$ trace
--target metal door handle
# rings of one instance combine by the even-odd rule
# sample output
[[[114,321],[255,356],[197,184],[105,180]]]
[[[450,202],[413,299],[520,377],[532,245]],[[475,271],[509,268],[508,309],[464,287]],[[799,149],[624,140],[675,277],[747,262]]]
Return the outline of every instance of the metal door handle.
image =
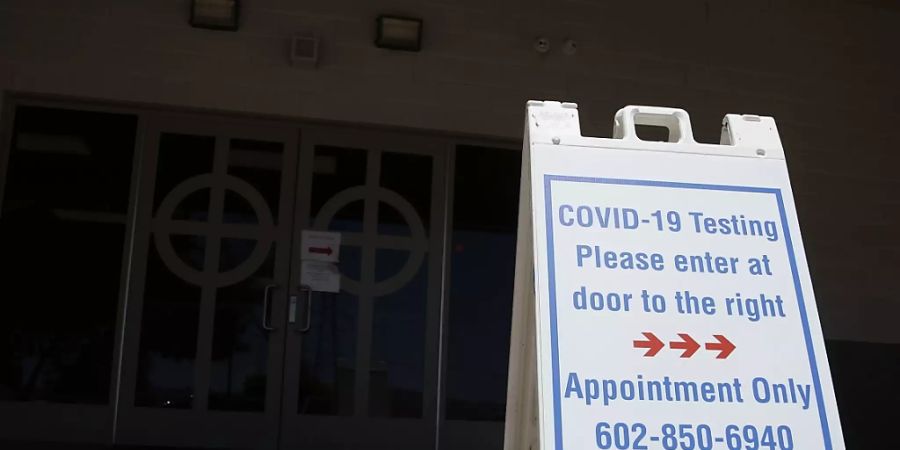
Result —
[[[312,302],[312,290],[307,286],[301,285],[300,288],[301,292],[306,292],[306,322],[303,328],[298,329],[302,333],[309,331],[311,327],[311,322],[312,312],[311,308]]]
[[[297,301],[298,295],[289,295],[289,299],[288,320],[290,324],[294,324],[296,321]]]
[[[269,321],[269,317],[270,291],[279,286],[276,284],[270,284],[265,286],[264,293],[263,302],[262,321],[262,328],[267,331],[272,331],[276,329],[271,326]]]

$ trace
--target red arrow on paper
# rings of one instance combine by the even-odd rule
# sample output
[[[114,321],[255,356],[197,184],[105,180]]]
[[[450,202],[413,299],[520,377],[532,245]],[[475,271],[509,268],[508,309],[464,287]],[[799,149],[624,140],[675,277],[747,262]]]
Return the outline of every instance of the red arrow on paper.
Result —
[[[718,359],[725,359],[736,349],[735,345],[722,335],[712,335],[719,343],[705,343],[705,349],[712,351],[719,351],[719,354],[715,357]]]
[[[310,253],[316,253],[320,254],[331,255],[333,251],[331,247],[310,247],[309,250]]]
[[[675,349],[684,350],[680,357],[683,358],[689,358],[695,354],[700,347],[700,344],[695,341],[690,335],[683,333],[678,333],[678,335],[683,341],[673,341],[669,343],[670,349]]]
[[[651,332],[641,332],[647,340],[643,341],[639,340],[634,340],[633,343],[634,348],[644,348],[648,351],[643,355],[646,357],[654,357],[661,349],[665,347],[665,344]]]

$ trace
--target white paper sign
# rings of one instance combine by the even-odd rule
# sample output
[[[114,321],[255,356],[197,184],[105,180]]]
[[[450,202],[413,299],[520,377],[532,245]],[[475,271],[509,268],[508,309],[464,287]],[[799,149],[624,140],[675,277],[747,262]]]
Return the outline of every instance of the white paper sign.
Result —
[[[549,449],[742,450],[844,449],[844,445],[817,311],[781,145],[771,118],[729,116],[731,138],[749,145],[719,146],[693,143],[686,113],[680,110],[642,107],[620,111],[616,121],[631,130],[616,130],[624,139],[581,138],[574,108],[547,102],[529,107],[530,137],[526,135],[525,207],[519,224],[534,251],[520,251],[519,263],[534,270],[534,283],[525,279],[529,271],[517,269],[517,285],[530,287],[517,290],[516,308],[534,299],[536,362],[540,448]],[[678,143],[649,143],[633,138],[633,121],[643,117],[654,123],[670,124],[682,140]],[[528,386],[512,373],[518,356],[512,356],[510,384]],[[563,128],[554,136],[554,120],[576,122]],[[507,449],[515,433],[528,434],[507,425]],[[514,328],[513,349],[525,333]]]
[[[337,265],[332,263],[316,261],[301,261],[301,285],[312,291],[338,293],[340,290],[340,274]]]
[[[341,235],[337,232],[332,232],[309,230],[303,230],[301,238],[301,259],[307,261],[313,261],[330,262],[335,263],[339,261],[339,254],[341,242]]]

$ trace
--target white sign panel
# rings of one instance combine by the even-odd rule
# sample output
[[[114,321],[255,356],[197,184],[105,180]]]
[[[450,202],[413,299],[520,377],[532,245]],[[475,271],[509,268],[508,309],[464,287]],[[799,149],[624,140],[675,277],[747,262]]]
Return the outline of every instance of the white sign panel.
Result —
[[[523,191],[527,196],[519,223],[533,251],[520,251],[519,264],[534,269],[532,288],[518,288],[515,308],[534,307],[534,322],[514,330],[513,344],[535,342],[534,383],[539,406],[538,443],[546,449],[754,450],[844,449],[841,430],[820,326],[781,145],[772,118],[753,116],[728,116],[724,139],[737,145],[719,146],[693,143],[686,112],[666,108],[628,107],[617,114],[617,139],[581,138],[573,105],[537,101],[530,104]],[[634,137],[634,122],[668,126],[678,142],[653,144]],[[528,434],[507,425],[507,448],[514,448],[512,433]],[[510,383],[530,390],[528,382],[511,374]],[[529,365],[513,354],[510,371]],[[521,266],[517,271],[517,285],[528,284]],[[511,410],[514,422],[522,410]]]
[[[301,261],[301,285],[308,290],[319,292],[327,292],[338,293],[340,290],[340,275],[339,270],[336,264],[317,261]]]
[[[339,261],[339,254],[341,242],[341,234],[337,232],[332,232],[309,230],[303,230],[301,234],[301,259],[308,261],[315,261],[335,263]]]

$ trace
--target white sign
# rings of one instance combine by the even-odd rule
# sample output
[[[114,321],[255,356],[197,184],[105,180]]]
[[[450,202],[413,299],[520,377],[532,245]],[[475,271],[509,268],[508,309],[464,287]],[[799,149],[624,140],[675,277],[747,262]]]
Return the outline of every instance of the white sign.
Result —
[[[822,335],[781,144],[772,117],[728,115],[721,146],[694,143],[689,120],[684,110],[630,106],[617,113],[615,139],[581,138],[575,105],[552,102],[529,102],[525,150],[507,422],[506,448],[697,450],[769,449],[773,450],[844,449],[844,445]],[[644,142],[635,137],[634,123],[668,126],[673,142]],[[538,412],[528,398],[531,389],[537,397]]]
[[[332,232],[308,230],[303,230],[301,236],[301,259],[307,261],[318,261],[335,263],[339,261],[339,254],[341,242],[341,235],[337,232]]]
[[[340,290],[340,274],[337,265],[332,263],[316,261],[301,261],[301,285],[308,290],[319,292],[327,292],[338,293]]]

